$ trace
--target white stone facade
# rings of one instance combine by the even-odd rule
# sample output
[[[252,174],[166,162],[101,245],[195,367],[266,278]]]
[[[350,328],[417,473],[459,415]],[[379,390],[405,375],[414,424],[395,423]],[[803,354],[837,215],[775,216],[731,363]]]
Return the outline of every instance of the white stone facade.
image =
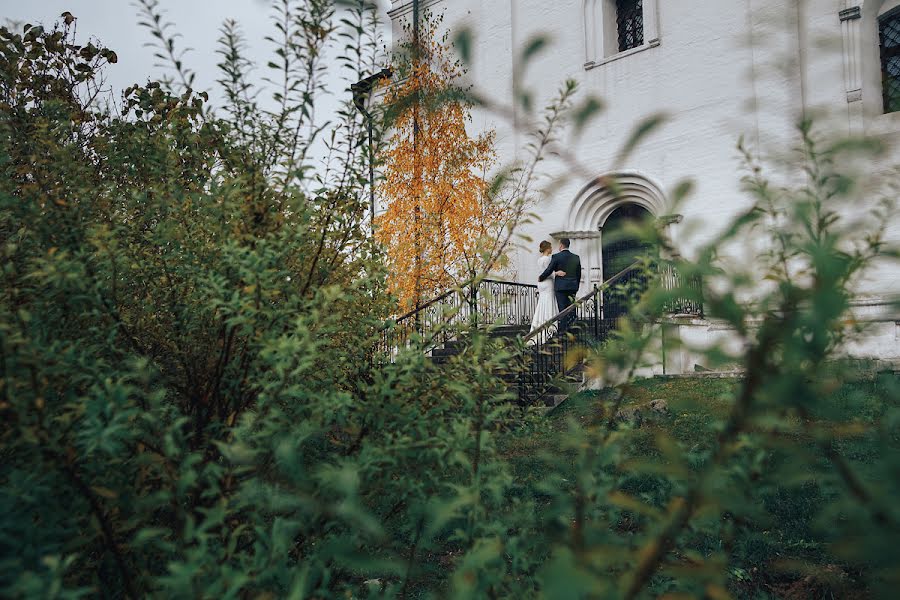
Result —
[[[839,133],[875,135],[892,144],[900,132],[900,112],[883,113],[877,18],[900,6],[899,0],[643,0],[643,43],[621,53],[616,45],[615,0],[421,0],[420,6],[442,13],[449,28],[468,27],[475,36],[469,75],[475,88],[493,101],[510,106],[515,82],[542,95],[534,104],[542,107],[566,77],[579,81],[580,96],[595,95],[605,100],[606,108],[567,149],[583,169],[552,162],[547,197],[537,208],[542,221],[522,228],[535,242],[516,251],[514,278],[528,283],[536,278],[536,241],[566,234],[573,239],[572,250],[583,256],[583,291],[602,279],[599,237],[616,201],[591,182],[596,177],[621,174],[626,198],[660,217],[671,217],[670,233],[688,257],[747,205],[748,199],[740,190],[740,163],[736,145],[741,135],[752,148],[785,150],[797,141],[795,124],[805,115],[813,115]],[[900,272],[895,265],[883,267],[865,285],[869,313],[878,312],[882,331],[872,349],[855,348],[855,354],[900,359],[900,330],[886,301],[900,293]],[[515,158],[525,141],[507,119],[483,110],[476,115],[475,128],[495,128],[502,160]],[[638,121],[662,110],[669,116],[667,123],[636,148],[623,165],[615,157]],[[548,35],[552,43],[522,70],[519,60],[522,48],[536,35]],[[682,207],[670,207],[667,193],[686,177],[695,180],[695,190]],[[394,0],[390,14],[398,35],[402,18],[410,18],[412,0]],[[894,147],[882,163],[870,165],[875,172],[900,164],[900,151]],[[900,242],[900,223],[888,223],[888,238]],[[530,118],[515,108],[514,121]]]

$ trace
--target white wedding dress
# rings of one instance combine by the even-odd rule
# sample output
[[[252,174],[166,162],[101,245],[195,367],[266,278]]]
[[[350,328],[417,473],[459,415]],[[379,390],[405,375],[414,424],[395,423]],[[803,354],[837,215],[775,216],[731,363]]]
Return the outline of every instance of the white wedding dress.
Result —
[[[556,316],[559,313],[555,295],[554,286],[555,274],[551,274],[548,278],[537,284],[538,290],[538,297],[537,306],[531,324],[530,332],[534,331]],[[538,260],[538,265],[539,273],[541,273],[546,269],[550,262],[551,256],[541,256]],[[555,324],[541,336],[545,339],[551,335],[557,329]]]

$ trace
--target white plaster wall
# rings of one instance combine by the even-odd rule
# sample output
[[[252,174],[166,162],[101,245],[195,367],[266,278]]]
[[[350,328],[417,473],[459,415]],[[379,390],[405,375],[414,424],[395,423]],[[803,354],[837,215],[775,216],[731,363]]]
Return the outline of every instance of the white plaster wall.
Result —
[[[618,168],[640,173],[668,192],[683,178],[694,178],[696,190],[683,206],[672,209],[685,217],[674,232],[686,255],[711,238],[750,201],[740,191],[737,141],[740,136],[776,161],[796,141],[794,124],[803,116],[815,116],[825,129],[833,128],[841,134],[865,132],[880,137],[892,147],[900,129],[900,113],[881,115],[876,17],[880,11],[898,0],[658,0],[659,45],[588,69],[585,65],[584,0],[423,0],[423,4],[444,13],[449,27],[469,26],[476,41],[470,74],[476,89],[498,104],[510,106],[518,53],[534,35],[549,35],[553,43],[525,69],[522,83],[538,95],[535,106],[543,106],[566,77],[579,81],[581,99],[591,93],[604,99],[608,108],[576,139],[565,140],[565,148],[578,158],[578,166],[557,161],[546,162],[548,192],[546,200],[536,208],[542,222],[523,227],[522,233],[535,241],[524,244],[514,255],[515,275],[522,282],[536,278],[536,242],[564,229],[570,204],[591,178]],[[510,161],[521,154],[525,141],[506,118],[481,110],[472,128],[496,127],[502,160]],[[621,165],[616,164],[616,155],[638,120],[661,110],[670,115],[666,125],[651,136]],[[859,289],[874,298],[887,298],[900,292],[900,270],[896,263],[884,263]],[[590,261],[598,261],[597,240],[576,240],[572,249]],[[900,163],[897,147],[869,167],[876,174]],[[859,5],[861,18],[842,23],[838,12]],[[888,239],[900,243],[900,223],[894,218],[887,225]],[[777,181],[797,181],[796,172],[777,172],[770,173]],[[513,120],[520,125],[532,117],[516,109]],[[410,4],[410,0],[394,0],[394,15]],[[863,201],[847,211],[869,211]],[[848,32],[855,32],[856,45],[848,43]]]
[[[716,346],[735,358],[742,355],[741,342],[735,331],[724,324],[694,318],[669,325],[666,332],[667,348],[665,354],[659,350],[660,335],[655,335],[653,340],[656,346],[648,355],[652,360],[645,369],[645,375],[678,375],[696,373],[698,364],[703,370],[728,371],[740,366],[737,358],[734,364],[710,365],[705,357],[705,350]],[[900,322],[890,318],[872,318],[856,325],[860,331],[849,332],[848,341],[835,352],[835,358],[874,362],[882,368],[900,369]],[[665,356],[665,366],[661,360]]]

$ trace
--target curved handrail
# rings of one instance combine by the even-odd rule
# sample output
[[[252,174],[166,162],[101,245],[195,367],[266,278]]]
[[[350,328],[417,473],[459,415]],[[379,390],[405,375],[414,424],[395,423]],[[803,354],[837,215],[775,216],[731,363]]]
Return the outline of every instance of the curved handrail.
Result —
[[[496,279],[489,279],[487,278],[480,281],[483,283],[496,283],[518,287],[529,288],[537,288],[537,284],[530,284],[519,282],[515,282],[507,281]]]
[[[526,335],[523,341],[527,342],[535,338],[546,331],[552,326],[564,317],[572,313],[581,305],[592,298],[598,293],[608,288],[616,283],[627,274],[635,270],[639,267],[640,263],[639,261],[632,264],[611,277],[600,285],[594,288],[588,293],[579,298],[565,309],[533,331]]]

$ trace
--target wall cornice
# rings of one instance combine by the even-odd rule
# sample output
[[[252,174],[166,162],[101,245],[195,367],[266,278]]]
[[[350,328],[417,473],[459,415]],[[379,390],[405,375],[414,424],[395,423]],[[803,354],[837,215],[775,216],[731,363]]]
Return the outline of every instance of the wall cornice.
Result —
[[[602,233],[598,230],[596,231],[562,231],[549,233],[551,237],[557,240],[564,238],[575,239],[600,239]]]

